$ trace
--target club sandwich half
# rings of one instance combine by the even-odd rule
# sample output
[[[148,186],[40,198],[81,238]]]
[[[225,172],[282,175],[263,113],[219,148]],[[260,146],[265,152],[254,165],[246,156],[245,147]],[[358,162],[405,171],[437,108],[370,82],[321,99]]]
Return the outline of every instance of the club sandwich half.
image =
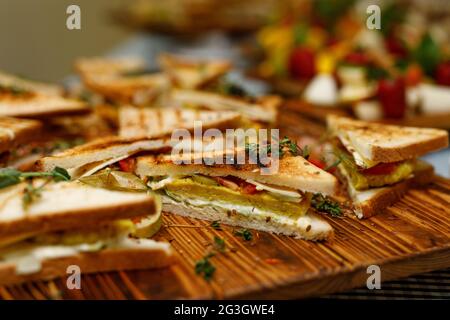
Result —
[[[169,244],[148,239],[138,239],[131,236],[136,230],[139,220],[143,217],[155,217],[160,215],[160,202],[157,196],[146,193],[115,191],[92,187],[76,181],[56,182],[38,179],[28,180],[0,189],[0,285],[6,285],[37,280],[44,280],[66,275],[68,266],[77,265],[83,274],[108,271],[155,268],[167,266],[174,259]]]
[[[52,116],[63,115],[83,114],[90,112],[90,108],[84,102],[74,99],[67,98],[62,96],[62,89],[57,86],[31,82],[31,81],[21,79],[17,77],[0,73],[0,116],[10,116],[32,118],[40,118]]]
[[[348,188],[349,194],[353,201],[356,215],[360,218],[370,217],[399,200],[402,195],[412,186],[426,184],[433,179],[434,171],[432,166],[417,158],[429,152],[448,147],[448,134],[445,130],[423,128],[405,127],[372,123],[350,119],[345,117],[329,116],[327,120],[328,129],[335,155],[342,160],[337,168],[339,174]]]
[[[267,123],[274,123],[277,119],[278,109],[281,104],[281,99],[276,96],[263,96],[255,98],[251,97],[233,96],[227,95],[220,93],[196,90],[173,89],[168,99],[171,105],[180,107],[199,108],[208,109],[216,111],[228,110],[238,112],[244,117],[252,121]]]
[[[195,89],[200,88],[214,81],[222,76],[226,73],[231,70],[232,65],[229,61],[220,59],[212,60],[187,58],[169,54],[161,54],[158,59],[160,65],[162,69],[170,78],[174,87],[189,89]]]
[[[166,155],[137,157],[135,173],[153,190],[161,194],[163,203],[163,211],[185,216],[212,221],[219,221],[225,224],[254,229],[310,240],[323,240],[329,238],[333,232],[332,227],[311,209],[310,205],[313,194],[333,195],[337,186],[337,180],[330,174],[318,168],[300,156],[284,156],[279,161],[279,171],[272,174],[261,174],[261,168],[256,164],[237,165],[229,164],[206,164],[202,161],[205,157],[230,156],[226,150],[221,154],[214,152],[210,154],[203,152],[182,155],[185,159],[193,160],[192,164],[179,164],[178,155]]]
[[[170,87],[170,81],[167,75],[161,72],[156,72],[150,71],[145,68],[145,62],[140,59],[132,58],[85,58],[77,61],[75,67],[81,78],[85,87],[93,92],[109,101],[120,103],[131,103],[137,105],[144,105],[153,103],[162,95],[168,91]]]
[[[134,161],[132,157],[137,154],[148,152],[160,152],[170,149],[170,145],[168,141],[163,139],[156,139],[152,140],[144,138],[139,139],[110,136],[112,137],[100,138],[93,141],[64,151],[51,156],[40,159],[36,165],[39,170],[44,171],[50,171],[57,167],[65,168],[74,179],[91,175],[105,168],[122,167],[122,169],[126,167],[130,164],[129,160]]]
[[[231,111],[214,111],[171,108],[137,108],[130,106],[126,106],[119,109],[119,135],[125,137],[142,137],[151,138],[169,136],[177,129],[186,129],[190,131],[194,130],[196,122],[201,124],[202,130],[206,130],[210,128],[225,129],[238,127],[241,117],[239,113]]]

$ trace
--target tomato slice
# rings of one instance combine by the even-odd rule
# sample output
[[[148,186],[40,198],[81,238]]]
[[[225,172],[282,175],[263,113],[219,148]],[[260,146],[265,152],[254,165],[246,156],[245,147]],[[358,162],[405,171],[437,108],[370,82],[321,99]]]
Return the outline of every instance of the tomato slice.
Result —
[[[242,193],[246,194],[250,194],[250,195],[254,194],[258,192],[255,185],[246,182],[242,182],[241,185],[241,187]]]
[[[135,158],[128,158],[119,161],[119,166],[121,170],[121,171],[128,172],[134,172],[135,166]]]
[[[323,169],[327,166],[326,165],[322,160],[315,158],[310,158],[312,157],[308,158],[308,161],[321,169]]]
[[[381,163],[371,168],[360,171],[364,174],[371,175],[383,175],[392,173],[396,168],[397,167],[397,163]]]

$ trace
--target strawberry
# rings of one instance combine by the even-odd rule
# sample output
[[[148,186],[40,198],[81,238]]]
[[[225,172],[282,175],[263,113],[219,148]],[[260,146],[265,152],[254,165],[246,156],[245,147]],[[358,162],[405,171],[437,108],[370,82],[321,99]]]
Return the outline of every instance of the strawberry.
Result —
[[[311,79],[315,75],[316,71],[315,66],[315,57],[314,53],[310,48],[304,47],[298,47],[292,51],[288,61],[289,65],[289,72],[292,77],[299,80]]]
[[[387,118],[401,118],[404,116],[406,109],[406,94],[405,83],[404,79],[399,77],[395,79],[383,79],[379,80],[378,86],[378,90],[377,94],[380,102],[383,108],[384,116]]]
[[[436,72],[436,82],[441,85],[448,86],[450,86],[450,61],[448,61],[438,65]]]

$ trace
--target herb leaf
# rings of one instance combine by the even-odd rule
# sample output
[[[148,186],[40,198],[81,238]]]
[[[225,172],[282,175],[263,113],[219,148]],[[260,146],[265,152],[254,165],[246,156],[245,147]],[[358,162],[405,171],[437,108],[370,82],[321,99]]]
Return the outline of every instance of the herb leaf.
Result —
[[[312,207],[314,207],[317,211],[327,213],[331,215],[333,217],[338,217],[342,215],[342,211],[338,203],[326,198],[321,194],[314,194],[314,195],[311,202]]]
[[[209,259],[215,255],[211,253],[196,262],[195,266],[195,270],[196,274],[201,274],[206,281],[210,281],[212,278],[216,270],[215,266],[211,263]]]
[[[222,231],[222,229],[219,221],[217,220],[215,221],[214,221],[209,225],[214,229],[220,231]]]
[[[328,171],[338,166],[342,161],[341,157],[340,159],[339,157],[338,159],[333,162],[333,163],[329,165],[325,168],[323,169],[326,171]]]
[[[214,239],[214,245],[215,249],[219,251],[220,252],[224,252],[225,250],[225,240],[219,237],[215,236]]]
[[[2,168],[4,169],[0,169],[0,189],[3,188],[16,184],[20,183],[21,172],[15,169],[7,168]]]
[[[43,183],[41,186],[37,187],[34,186],[32,181],[30,180],[24,190],[23,196],[22,199],[22,205],[24,209],[26,209],[35,201],[42,196],[41,195],[43,189],[47,183],[47,182]]]
[[[252,233],[247,229],[243,229],[239,230],[235,230],[234,233],[237,236],[241,237],[246,241],[251,241],[253,237]]]
[[[63,181],[67,181],[71,179],[69,174],[65,168],[56,167],[50,172],[22,172],[15,169],[9,168],[0,169],[0,189],[3,188],[20,183],[24,179],[40,177],[42,178],[46,177],[51,179],[56,182]]]
[[[71,177],[67,171],[66,169],[59,167],[55,167],[51,172],[53,176],[53,180],[56,182],[63,181],[68,181],[72,178]]]

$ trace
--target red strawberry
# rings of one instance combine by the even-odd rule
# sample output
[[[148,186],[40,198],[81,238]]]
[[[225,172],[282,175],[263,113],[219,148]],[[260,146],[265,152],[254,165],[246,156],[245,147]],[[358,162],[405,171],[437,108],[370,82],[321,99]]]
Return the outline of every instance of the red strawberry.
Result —
[[[310,48],[304,47],[298,47],[293,50],[289,58],[289,69],[290,75],[294,78],[299,80],[310,79],[314,76],[316,72],[315,65],[315,57],[314,53]]]
[[[438,65],[436,72],[436,82],[441,85],[448,86],[450,86],[450,61],[448,61]]]
[[[405,83],[402,77],[395,79],[381,79],[378,84],[378,97],[381,104],[383,108],[384,116],[387,118],[401,118],[404,116],[406,109],[406,94]]]

